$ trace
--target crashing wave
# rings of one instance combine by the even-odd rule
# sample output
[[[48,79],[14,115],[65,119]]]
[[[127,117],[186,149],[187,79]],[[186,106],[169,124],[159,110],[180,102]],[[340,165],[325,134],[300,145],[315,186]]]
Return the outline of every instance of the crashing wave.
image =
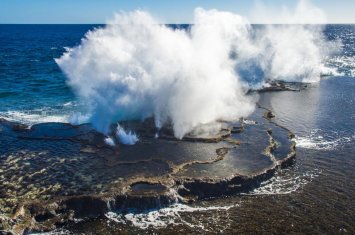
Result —
[[[176,137],[180,138],[200,126],[220,120],[235,120],[249,115],[254,109],[256,99],[246,94],[248,89],[265,86],[266,79],[296,82],[318,82],[322,71],[323,59],[335,50],[336,46],[327,41],[322,33],[322,27],[318,25],[270,25],[263,27],[254,27],[249,24],[247,19],[233,13],[197,8],[195,12],[193,23],[188,29],[174,28],[160,24],[148,12],[138,11],[117,14],[114,19],[104,27],[95,29],[87,33],[79,46],[67,49],[66,54],[55,60],[68,77],[68,83],[82,100],[90,106],[89,120],[97,130],[107,134],[111,123],[126,120],[142,120],[154,116],[156,128],[161,128],[164,124],[171,123]],[[294,16],[302,19],[302,6],[295,10]]]

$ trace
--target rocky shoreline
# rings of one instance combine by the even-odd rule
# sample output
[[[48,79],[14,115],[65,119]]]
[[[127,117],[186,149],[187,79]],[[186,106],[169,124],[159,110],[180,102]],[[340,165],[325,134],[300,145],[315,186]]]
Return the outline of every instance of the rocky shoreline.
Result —
[[[23,124],[0,119],[0,161],[1,165],[0,174],[0,234],[20,234],[36,231],[50,231],[76,219],[97,218],[110,211],[122,212],[133,211],[141,212],[154,208],[161,208],[177,202],[184,203],[247,192],[259,186],[262,182],[271,178],[279,168],[292,164],[296,154],[295,144],[292,139],[294,135],[287,129],[273,122],[274,113],[259,106],[248,120],[244,119],[233,122],[220,122],[220,130],[212,135],[189,134],[181,140],[174,139],[170,127],[160,129],[159,138],[154,137],[156,131],[150,119],[144,122],[128,122],[120,124],[139,134],[140,141],[134,146],[117,145],[113,147],[105,144],[105,136],[97,132],[88,124],[76,126],[65,123],[42,123],[29,127]]]
[[[133,146],[122,146],[110,147],[104,144],[104,136],[96,132],[88,125],[74,126],[63,123],[43,123],[31,127],[1,119],[0,124],[2,144],[7,139],[8,144],[3,144],[1,153],[2,175],[0,183],[2,188],[1,211],[1,230],[16,234],[22,234],[29,231],[49,231],[77,218],[96,218],[110,211],[126,212],[130,210],[143,211],[154,208],[160,208],[176,202],[189,203],[196,200],[235,194],[248,191],[259,186],[261,182],[272,177],[277,169],[291,164],[295,156],[295,145],[288,130],[273,123],[270,112],[259,107],[249,120],[240,120],[234,123],[223,123],[222,128],[216,136],[188,136],[182,140],[175,140],[167,131],[161,133],[161,138],[157,139],[148,134],[138,130],[143,127],[135,122],[141,141]]]

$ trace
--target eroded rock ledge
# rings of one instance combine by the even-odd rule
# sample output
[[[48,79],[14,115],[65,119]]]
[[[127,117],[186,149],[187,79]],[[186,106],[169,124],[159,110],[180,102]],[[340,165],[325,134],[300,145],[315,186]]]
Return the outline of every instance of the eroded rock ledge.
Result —
[[[287,91],[300,91],[305,89],[312,84],[308,83],[300,82],[287,82],[279,80],[271,80],[265,83],[268,85],[258,90],[258,92],[268,92]]]
[[[259,186],[261,182],[272,177],[277,169],[291,163],[295,156],[295,145],[292,140],[293,134],[286,129],[272,122],[274,116],[270,111],[259,107],[248,120],[239,120],[235,122],[220,122],[220,132],[213,135],[188,134],[183,140],[174,139],[171,128],[166,127],[160,131],[158,140],[154,137],[156,131],[150,119],[142,123],[129,122],[120,124],[137,132],[141,140],[134,146],[119,145],[112,147],[105,145],[103,135],[95,131],[87,124],[78,126],[62,123],[42,123],[31,127],[1,119],[0,124],[0,230],[21,234],[27,231],[44,231],[53,229],[77,218],[95,218],[103,215],[109,211],[126,211],[131,210],[142,211],[152,208],[163,207],[178,201],[186,203],[196,200],[245,192]]]

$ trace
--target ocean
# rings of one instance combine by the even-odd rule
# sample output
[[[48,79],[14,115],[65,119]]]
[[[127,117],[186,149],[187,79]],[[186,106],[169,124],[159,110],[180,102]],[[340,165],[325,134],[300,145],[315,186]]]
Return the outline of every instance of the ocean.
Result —
[[[15,120],[30,124],[49,121],[68,121],[72,115],[79,111],[85,112],[85,107],[80,106],[80,101],[76,98],[74,93],[66,83],[66,77],[54,60],[59,57],[66,51],[65,48],[71,48],[79,45],[83,37],[87,31],[103,25],[0,25],[0,72],[1,78],[0,95],[0,116],[11,120]],[[326,37],[331,40],[342,40],[343,48],[341,54],[328,59],[326,63],[328,67],[336,68],[339,73],[344,77],[355,77],[355,46],[354,25],[327,25],[324,30]],[[170,25],[170,27],[181,28],[188,28],[188,25]]]
[[[1,80],[0,95],[1,116],[14,120],[18,120],[27,123],[34,123],[50,121],[65,121],[75,110],[76,100],[73,93],[66,84],[66,78],[53,59],[60,57],[65,50],[64,47],[72,47],[78,45],[81,39],[88,30],[98,26],[94,25],[0,25],[0,33],[1,57],[0,68]]]
[[[192,205],[177,205],[144,214],[136,214],[120,215],[112,213],[103,218],[95,220],[72,222],[56,232],[95,234],[108,234],[122,232],[159,233],[163,234],[179,232],[190,233],[234,233],[321,234],[355,234],[355,64],[355,25],[325,25],[324,34],[331,41],[339,40],[343,43],[341,53],[326,59],[325,66],[336,71],[321,78],[320,82],[311,84],[308,88],[299,92],[287,91],[260,94],[259,103],[276,113],[276,121],[296,134],[297,153],[296,162],[291,167],[279,171],[275,177],[266,182],[262,186],[247,194],[198,202]],[[54,60],[62,56],[66,49],[80,45],[81,39],[87,31],[102,25],[0,25],[0,118],[28,124],[47,122],[69,122],[77,112],[85,113],[87,108],[67,83],[67,78]],[[190,27],[173,25],[169,27],[185,28]]]

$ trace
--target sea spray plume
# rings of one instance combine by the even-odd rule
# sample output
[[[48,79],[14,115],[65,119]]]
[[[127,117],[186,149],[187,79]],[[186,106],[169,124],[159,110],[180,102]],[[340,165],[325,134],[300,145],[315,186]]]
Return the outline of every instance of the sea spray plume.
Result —
[[[275,7],[266,4],[266,1],[255,1],[253,9],[250,13],[252,21],[258,23],[271,25],[274,24],[280,24],[284,25],[286,24],[291,25],[300,24],[304,25],[317,24],[325,24],[327,20],[326,14],[323,11],[323,10],[312,4],[312,2],[308,0],[299,0],[295,8],[290,10],[287,6],[283,5]]]
[[[259,74],[259,82],[260,76],[272,80],[278,80],[302,82],[318,82],[322,74],[328,71],[324,66],[324,60],[331,54],[339,52],[340,42],[331,42],[326,39],[323,33],[326,17],[323,11],[306,0],[300,0],[297,5],[294,11],[291,11],[285,7],[281,8],[281,13],[275,15],[275,10],[270,9],[259,1],[257,4],[253,18],[254,21],[266,23],[282,23],[282,25],[268,25],[257,33],[254,44],[258,46],[259,52],[258,57],[251,70],[254,77]],[[246,80],[250,81],[253,76],[249,76]]]
[[[136,134],[130,131],[126,131],[118,124],[117,126],[116,135],[120,142],[121,143],[125,145],[133,145],[139,140]]]
[[[63,56],[56,61],[68,77],[68,84],[74,89],[78,96],[91,106],[91,121],[96,129],[108,134],[110,123],[122,120],[142,120],[153,115],[158,128],[168,122],[172,123],[175,136],[181,138],[196,127],[222,119],[230,120],[249,115],[254,110],[254,102],[248,97],[242,89],[237,75],[234,71],[234,62],[230,57],[231,47],[238,47],[238,41],[245,41],[249,26],[245,23],[241,17],[230,13],[197,9],[195,13],[195,25],[190,31],[174,30],[158,23],[146,12],[139,11],[118,14],[107,26],[88,32],[79,46],[68,50]]]
[[[107,134],[111,123],[123,120],[142,120],[153,115],[157,129],[169,122],[172,123],[175,136],[179,138],[199,127],[204,126],[204,130],[216,120],[230,120],[249,115],[254,109],[253,98],[244,94],[246,89],[262,87],[267,80],[279,80],[305,82],[317,82],[324,67],[322,63],[323,59],[334,47],[323,37],[321,26],[307,25],[271,25],[257,29],[240,16],[231,13],[214,10],[206,11],[199,8],[195,10],[194,23],[189,30],[172,29],[155,21],[148,13],[139,11],[118,14],[107,26],[88,32],[79,46],[68,50],[62,57],[56,60],[58,64],[68,76],[68,84],[75,90],[79,97],[91,106],[90,120],[96,129]],[[292,19],[309,19],[308,15],[322,16],[321,11],[304,1],[300,1],[296,11],[289,16]]]
[[[328,42],[323,34],[323,27],[319,25],[267,25],[256,27],[251,34],[249,42],[243,45],[248,45],[248,47],[242,47],[234,51],[235,71],[244,83],[244,87],[257,89],[264,85],[267,80],[279,80],[291,82],[318,82],[321,76],[326,70],[324,67],[324,63],[327,57],[333,53],[337,52],[339,47],[339,42]]]
[[[104,139],[105,143],[106,144],[110,146],[115,146],[115,144],[114,140],[110,137],[107,137]]]
[[[327,53],[321,46],[326,44],[321,33],[320,26],[290,25],[284,25],[274,26],[276,25],[266,27],[264,37],[260,40],[264,40],[265,45],[264,50],[265,60],[270,61],[269,67],[265,68],[265,75],[268,79],[294,82],[319,82],[322,70],[322,63]]]

